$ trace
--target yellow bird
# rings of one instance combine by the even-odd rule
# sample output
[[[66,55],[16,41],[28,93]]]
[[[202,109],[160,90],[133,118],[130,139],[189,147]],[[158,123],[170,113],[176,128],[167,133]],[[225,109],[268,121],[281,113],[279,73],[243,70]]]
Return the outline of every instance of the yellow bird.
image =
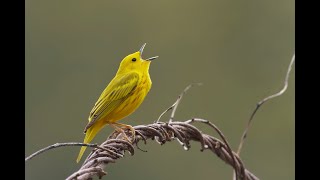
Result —
[[[118,126],[126,127],[130,129],[134,136],[134,130],[132,126],[116,122],[121,119],[127,116],[134,112],[141,104],[148,93],[150,89],[152,84],[151,79],[149,73],[149,69],[151,61],[159,57],[157,56],[146,59],[142,59],[142,55],[146,42],[138,51],[125,57],[121,62],[118,70],[115,76],[104,90],[95,104],[91,111],[88,119],[89,121],[84,130],[85,136],[84,143],[90,143],[99,131],[106,125],[111,125],[115,128],[121,131],[121,130]],[[77,162],[79,162],[87,146],[82,146],[77,159]]]

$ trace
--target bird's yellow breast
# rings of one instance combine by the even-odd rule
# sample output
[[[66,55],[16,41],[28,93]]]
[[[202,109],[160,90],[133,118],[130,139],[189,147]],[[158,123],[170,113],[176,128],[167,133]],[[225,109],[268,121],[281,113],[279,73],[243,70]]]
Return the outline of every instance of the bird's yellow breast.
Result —
[[[141,77],[138,83],[136,88],[132,91],[128,98],[123,101],[123,103],[122,103],[103,119],[106,123],[112,123],[124,118],[134,112],[141,104],[151,88],[152,83],[149,75],[148,73],[140,76]]]

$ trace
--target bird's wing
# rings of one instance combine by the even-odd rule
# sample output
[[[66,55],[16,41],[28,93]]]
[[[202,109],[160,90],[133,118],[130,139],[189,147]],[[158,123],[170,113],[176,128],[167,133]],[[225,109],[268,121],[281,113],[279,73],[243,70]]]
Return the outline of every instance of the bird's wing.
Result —
[[[139,74],[134,72],[126,74],[120,76],[116,76],[109,84],[102,93],[97,101],[94,106],[90,113],[89,120],[89,122],[85,128],[84,132],[94,124],[94,123],[105,115],[108,114],[122,103],[127,97],[131,95],[131,93],[136,87],[138,83],[139,79]]]

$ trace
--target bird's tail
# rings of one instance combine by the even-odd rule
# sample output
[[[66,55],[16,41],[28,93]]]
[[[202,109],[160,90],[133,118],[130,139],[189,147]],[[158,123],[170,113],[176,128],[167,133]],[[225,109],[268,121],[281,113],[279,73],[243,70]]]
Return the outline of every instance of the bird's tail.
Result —
[[[104,125],[100,122],[98,121],[87,130],[83,144],[84,143],[90,143],[92,140],[101,129]],[[81,158],[83,155],[87,147],[88,146],[82,146],[80,150],[79,154],[76,161],[77,161],[77,164],[81,159]]]

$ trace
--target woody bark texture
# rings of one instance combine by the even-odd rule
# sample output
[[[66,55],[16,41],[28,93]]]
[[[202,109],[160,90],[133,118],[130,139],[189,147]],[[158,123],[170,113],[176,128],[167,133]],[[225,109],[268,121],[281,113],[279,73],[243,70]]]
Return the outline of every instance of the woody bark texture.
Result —
[[[190,149],[190,141],[196,141],[200,143],[201,147],[200,151],[209,150],[211,151],[227,164],[233,167],[237,175],[237,179],[246,180],[257,180],[258,178],[246,169],[243,163],[236,153],[232,151],[221,131],[212,123],[203,119],[196,118],[182,122],[174,121],[169,123],[159,122],[147,125],[142,125],[134,126],[135,132],[135,137],[130,130],[124,130],[124,132],[115,131],[108,137],[106,141],[99,145],[99,148],[94,148],[88,156],[78,171],[75,172],[66,179],[69,180],[89,180],[96,176],[101,177],[107,174],[104,170],[108,164],[116,162],[117,159],[124,157],[126,150],[133,156],[135,151],[135,147],[139,148],[138,143],[142,140],[145,144],[148,139],[154,140],[162,145],[173,140],[177,140],[186,149]],[[202,133],[197,127],[191,124],[197,122],[206,124],[215,130],[220,135],[221,139]]]

